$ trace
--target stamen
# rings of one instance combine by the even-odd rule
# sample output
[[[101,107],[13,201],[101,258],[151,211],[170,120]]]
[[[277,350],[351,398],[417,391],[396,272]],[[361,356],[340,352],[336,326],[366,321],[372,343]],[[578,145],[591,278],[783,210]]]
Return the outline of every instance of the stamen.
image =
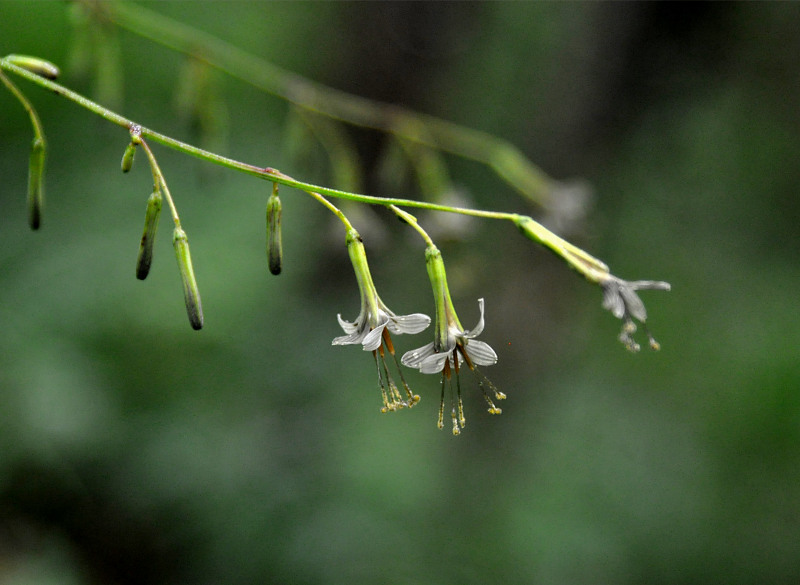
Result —
[[[378,378],[382,396],[384,406],[380,409],[383,414],[390,410],[389,403],[385,388],[382,374],[380,364],[378,363],[377,350],[373,350],[372,353],[375,360],[377,370],[378,374]]]
[[[476,367],[473,371],[479,379],[479,386],[487,403],[489,404],[488,412],[492,414],[501,414],[502,410],[495,405],[486,389],[486,385],[492,390],[497,400],[502,400],[506,398],[505,394],[498,391],[491,381]]]
[[[387,348],[393,357],[397,368],[398,373],[407,396],[407,405],[409,408],[420,402],[420,396],[413,393],[405,380],[402,372],[401,365],[394,351],[390,336],[387,330],[384,328],[383,336],[384,342],[387,344]]]
[[[648,338],[650,348],[655,351],[659,351],[661,347],[660,344],[652,335],[644,323],[643,327]]]
[[[443,371],[441,379],[441,393],[440,406],[438,416],[438,428],[441,430],[444,426],[443,422],[444,400],[445,375]]]
[[[408,403],[404,401],[400,395],[396,385],[392,379],[385,361],[385,355],[383,346],[380,346],[377,351],[380,355],[383,368],[383,373],[385,377],[388,394],[390,399],[387,405],[388,409],[392,411],[408,406]]]
[[[621,332],[619,336],[619,339],[628,350],[634,353],[640,351],[640,345],[633,339],[632,335],[636,332],[637,328],[630,316],[626,314],[624,317],[624,321]]]
[[[384,328],[382,332],[383,341],[390,354],[395,355],[395,351],[393,345],[388,329]]]
[[[458,418],[461,428],[465,428],[465,420],[462,397],[460,385],[459,366],[458,360],[458,356],[454,353],[453,359],[454,361],[454,367],[456,378],[457,395],[458,411]]]

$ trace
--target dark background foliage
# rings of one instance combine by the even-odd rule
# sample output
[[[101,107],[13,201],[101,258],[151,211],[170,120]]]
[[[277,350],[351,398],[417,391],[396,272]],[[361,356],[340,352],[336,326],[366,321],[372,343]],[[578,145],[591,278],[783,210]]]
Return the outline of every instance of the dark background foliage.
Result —
[[[586,178],[596,190],[592,209],[569,237],[605,260],[620,277],[668,279],[672,293],[642,293],[663,351],[630,355],[616,340],[619,323],[600,307],[601,293],[505,225],[474,221],[441,243],[456,305],[467,328],[477,320],[476,298],[487,299],[486,339],[501,359],[485,372],[508,394],[501,417],[488,416],[472,379],[464,381],[468,426],[459,439],[437,429],[438,378],[408,374],[423,402],[412,410],[383,416],[371,356],[353,347],[331,347],[338,313],[351,320],[358,311],[357,291],[339,227],[304,195],[285,189],[285,273],[271,278],[264,255],[264,209],[268,188],[262,183],[156,147],[189,237],[206,313],[206,328],[197,334],[187,324],[165,218],[149,280],[134,279],[134,262],[151,178],[141,159],[128,177],[118,172],[127,134],[67,102],[19,81],[40,112],[48,138],[47,205],[40,233],[26,228],[25,196],[30,129],[23,111],[6,92],[0,92],[0,577],[2,583],[648,583],[795,583],[800,577],[800,312],[797,302],[800,164],[800,5],[763,3],[162,3],[147,6],[225,39],[254,54],[341,90],[403,105],[509,139],[556,178]],[[98,85],[75,63],[68,5],[60,3],[15,2],[0,5],[0,52],[36,54],[62,65],[64,84],[116,103],[121,113],[159,131],[194,142],[210,141],[225,154],[335,187],[337,179],[320,147],[295,142],[287,104],[215,72],[209,76],[215,111],[195,125],[172,106],[185,59],[126,31],[110,37],[122,54],[121,84]],[[365,238],[378,290],[397,313],[432,312],[421,242],[379,208],[362,214],[348,207]],[[474,207],[528,212],[529,206],[484,168],[447,157],[451,180]],[[347,130],[361,156],[361,190],[388,193],[379,168],[387,137],[363,130]],[[428,341],[428,333],[396,341],[403,351]],[[419,197],[412,181],[395,178],[401,195]]]

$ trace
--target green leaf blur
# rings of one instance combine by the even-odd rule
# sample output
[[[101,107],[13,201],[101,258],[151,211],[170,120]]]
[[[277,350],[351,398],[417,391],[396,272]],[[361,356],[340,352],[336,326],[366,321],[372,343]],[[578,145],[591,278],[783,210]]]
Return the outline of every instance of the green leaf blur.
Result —
[[[476,298],[486,298],[486,339],[499,354],[490,379],[507,395],[501,416],[488,415],[481,393],[463,385],[468,424],[459,438],[438,430],[439,379],[408,371],[408,383],[423,400],[414,408],[383,415],[372,360],[358,348],[333,348],[338,313],[356,315],[360,303],[341,225],[305,195],[282,188],[283,271],[277,280],[265,271],[264,201],[271,185],[153,146],[192,243],[192,265],[203,295],[204,329],[190,330],[169,236],[158,239],[148,280],[134,278],[143,209],[153,186],[146,164],[118,172],[129,134],[20,79],[17,84],[36,107],[47,135],[47,219],[36,233],[28,229],[26,199],[31,130],[25,112],[3,87],[0,96],[0,575],[2,583],[447,584],[523,583],[562,584],[792,583],[800,577],[800,198],[800,5],[771,3],[330,3],[160,2],[146,5],[289,69],[344,91],[405,106],[508,139],[554,177],[587,179],[596,195],[587,217],[567,235],[625,279],[666,279],[673,292],[643,292],[649,326],[663,350],[632,355],[616,340],[620,323],[601,308],[602,294],[505,224],[472,220],[468,230],[442,226],[451,293],[465,323],[477,322]],[[60,82],[90,96],[120,96],[120,113],[192,144],[213,139],[232,156],[336,188],[324,147],[312,143],[292,157],[289,105],[212,70],[216,109],[226,107],[225,142],[172,109],[185,58],[121,30],[113,41],[122,68],[99,85],[88,67],[77,68],[69,4],[15,1],[0,5],[0,52],[38,56],[61,68]],[[386,209],[347,213],[365,240],[379,295],[397,313],[433,312],[422,244]],[[486,168],[446,155],[448,177],[473,206],[538,214]],[[363,192],[422,198],[409,177],[392,177],[392,193],[382,191],[380,161],[393,139],[377,133],[346,129],[361,158]],[[399,354],[423,342],[403,335],[396,342]]]

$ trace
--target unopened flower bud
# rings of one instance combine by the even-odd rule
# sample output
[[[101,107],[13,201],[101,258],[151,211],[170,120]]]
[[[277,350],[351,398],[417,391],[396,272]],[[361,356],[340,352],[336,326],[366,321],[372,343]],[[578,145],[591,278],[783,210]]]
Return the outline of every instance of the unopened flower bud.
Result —
[[[35,138],[33,142],[29,162],[28,201],[29,223],[31,229],[36,230],[40,227],[43,204],[43,182],[45,155],[45,144],[43,138]]]
[[[187,236],[180,227],[176,227],[173,236],[173,242],[181,275],[187,312],[192,328],[198,330],[202,328],[204,322],[200,296],[193,270]]]
[[[267,202],[266,218],[267,228],[267,249],[269,269],[272,274],[277,275],[281,272],[282,264],[282,247],[281,224],[282,207],[280,199],[278,195],[278,184],[274,182],[273,191]]]
[[[36,57],[24,55],[17,55],[8,55],[5,59],[15,65],[25,69],[40,76],[48,79],[55,80],[60,74],[59,68],[51,62]]]
[[[121,169],[123,173],[127,173],[131,170],[134,160],[134,155],[135,157],[137,143],[132,140],[126,148],[121,161]]]
[[[155,189],[148,199],[147,204],[144,228],[136,264],[136,277],[143,281],[148,275],[152,261],[153,251],[153,247],[156,235],[162,204],[162,195],[159,189]]]

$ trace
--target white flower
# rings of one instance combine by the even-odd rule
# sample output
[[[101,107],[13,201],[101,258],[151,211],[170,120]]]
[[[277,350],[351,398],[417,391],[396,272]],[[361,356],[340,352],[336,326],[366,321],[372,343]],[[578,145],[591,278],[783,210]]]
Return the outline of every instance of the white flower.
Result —
[[[639,344],[632,338],[637,329],[634,319],[638,320],[642,325],[648,337],[650,347],[655,350],[660,349],[660,345],[652,336],[645,325],[647,314],[644,304],[638,296],[635,291],[648,289],[669,291],[671,287],[669,283],[660,281],[626,281],[609,274],[600,284],[603,290],[603,307],[611,312],[615,317],[623,320],[623,325],[619,338],[629,351],[636,352],[640,349]]]
[[[346,335],[334,338],[332,345],[348,345],[361,344],[364,351],[372,351],[375,360],[383,401],[382,413],[405,407],[411,407],[419,401],[419,396],[412,393],[400,370],[390,333],[398,334],[407,333],[417,333],[425,329],[430,323],[431,319],[426,315],[419,313],[407,315],[397,315],[386,306],[378,295],[370,273],[363,244],[356,230],[349,230],[347,238],[348,251],[357,277],[361,299],[361,311],[354,322],[349,322],[337,315],[339,323]],[[386,351],[394,359],[406,396],[402,396],[390,373],[386,363]]]
[[[459,375],[462,362],[478,377],[479,385],[488,404],[490,413],[499,415],[502,411],[495,405],[487,390],[487,386],[498,401],[505,398],[476,366],[494,365],[497,361],[497,355],[487,343],[475,339],[484,330],[484,299],[479,299],[480,318],[476,326],[471,330],[464,329],[460,323],[452,302],[447,283],[443,259],[439,250],[431,244],[426,251],[426,263],[433,290],[436,314],[434,341],[404,354],[401,360],[402,364],[428,374],[442,373],[442,389],[438,425],[442,429],[445,397],[445,385],[449,386],[451,398],[451,413],[453,424],[453,433],[458,434],[465,425]],[[452,383],[453,374],[455,374],[457,400],[453,398]]]
[[[459,365],[466,359],[468,364],[484,366],[493,365],[497,362],[497,354],[487,343],[474,339],[483,332],[485,323],[484,316],[484,298],[478,299],[480,314],[480,320],[472,330],[462,330],[454,312],[447,311],[453,318],[447,319],[443,334],[433,341],[420,348],[407,352],[401,359],[403,365],[417,369],[422,373],[429,374],[440,373],[444,368],[447,361],[451,367],[455,367],[454,359],[458,359]],[[437,335],[440,330],[437,324]]]
[[[336,316],[346,335],[335,338],[331,344],[336,345],[362,344],[364,351],[374,351],[380,346],[385,330],[395,334],[412,334],[421,332],[429,325],[431,320],[429,316],[419,313],[407,315],[397,315],[390,310],[376,294],[365,297],[362,292],[362,302],[361,311],[354,322],[348,322],[342,318],[340,314]]]

